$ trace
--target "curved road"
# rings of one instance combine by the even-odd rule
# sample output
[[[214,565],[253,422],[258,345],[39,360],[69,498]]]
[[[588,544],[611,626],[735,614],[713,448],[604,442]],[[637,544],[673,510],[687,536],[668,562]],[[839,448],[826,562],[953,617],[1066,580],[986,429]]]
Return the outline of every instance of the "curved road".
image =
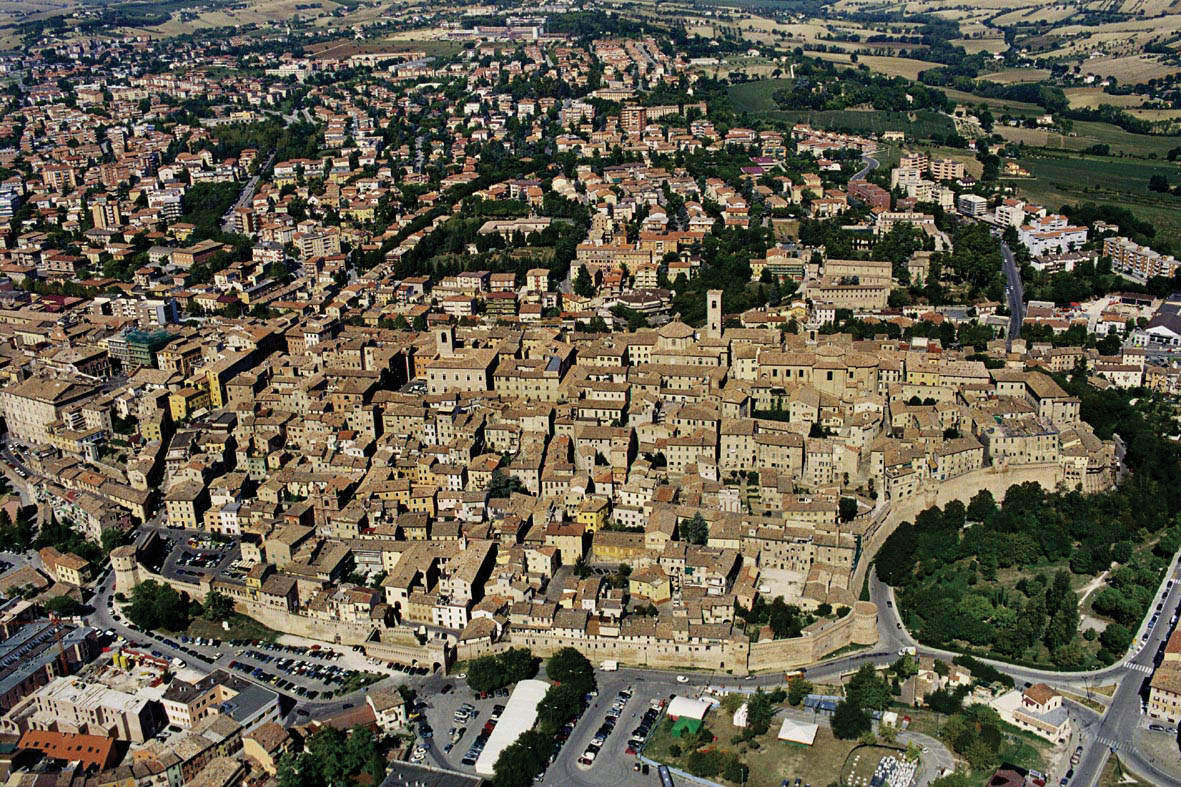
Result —
[[[1141,688],[1154,669],[1154,657],[1158,648],[1168,639],[1170,627],[1163,623],[1144,636],[1147,623],[1146,619],[1136,634],[1135,644],[1124,659],[1106,668],[1076,672],[1058,672],[1021,666],[984,658],[978,660],[988,663],[1022,683],[1042,682],[1088,694],[1092,687],[1102,682],[1116,684],[1116,690],[1103,715],[1068,701],[1070,714],[1082,736],[1083,754],[1070,785],[1092,787],[1098,780],[1109,756],[1116,751],[1127,769],[1156,785],[1181,785],[1181,781],[1157,768],[1154,760],[1138,751],[1135,734],[1142,721]],[[880,646],[889,643],[891,649],[914,646],[918,654],[947,659],[954,658],[959,653],[921,645],[909,634],[899,617],[892,590],[871,573],[869,594],[879,609]],[[1176,577],[1178,556],[1175,556],[1154,598],[1164,605],[1160,617],[1167,621],[1170,611],[1181,605],[1181,581],[1167,589],[1167,581]]]
[[[864,179],[869,172],[878,168],[880,164],[878,160],[872,157],[869,153],[864,153],[862,158],[866,163],[864,167],[850,178],[850,182]]]

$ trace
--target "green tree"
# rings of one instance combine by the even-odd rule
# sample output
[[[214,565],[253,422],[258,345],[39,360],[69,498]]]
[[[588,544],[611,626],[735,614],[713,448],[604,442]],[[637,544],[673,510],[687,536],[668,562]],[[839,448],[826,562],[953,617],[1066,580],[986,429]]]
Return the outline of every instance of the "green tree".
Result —
[[[589,661],[584,655],[574,648],[566,647],[556,652],[546,663],[546,674],[550,680],[564,684],[573,684],[584,694],[594,689],[594,680],[593,667]]]
[[[747,732],[751,735],[761,735],[767,732],[775,712],[775,708],[770,696],[759,688],[749,699],[747,703]]]
[[[594,296],[595,292],[595,288],[594,283],[586,267],[581,266],[573,282],[573,291],[578,295],[582,297],[587,298]]]
[[[134,624],[143,630],[156,630],[179,631],[187,628],[190,620],[189,602],[169,585],[160,583],[154,580],[148,580],[139,584],[132,590],[131,601],[127,609],[128,615]]]
[[[1100,643],[1107,651],[1116,656],[1121,655],[1129,646],[1132,640],[1133,633],[1129,628],[1118,623],[1109,623],[1100,635]]]
[[[782,596],[777,596],[770,605],[768,623],[776,639],[801,636],[802,631],[802,625],[799,608],[793,605],[787,605]]]
[[[211,621],[220,622],[227,620],[233,613],[233,602],[231,598],[217,591],[209,590],[202,605],[202,616]]]
[[[550,686],[539,705],[537,720],[538,729],[551,736],[555,735],[563,725],[582,709],[584,700],[584,693],[579,686],[573,683],[567,683]]]
[[[681,539],[688,543],[702,545],[707,543],[709,536],[709,527],[707,522],[699,510],[690,519],[682,520],[680,527],[680,535]]]
[[[864,710],[848,700],[842,700],[837,706],[831,720],[832,731],[836,738],[844,740],[854,740],[872,729],[871,718]]]
[[[498,467],[492,473],[488,489],[490,498],[508,498],[514,493],[523,493],[527,491],[525,485],[518,476],[506,473],[503,469]]]
[[[78,615],[84,613],[84,606],[74,599],[66,595],[60,595],[51,598],[44,603],[47,612],[60,617],[68,617]]]
[[[788,683],[788,701],[791,706],[795,707],[800,705],[806,696],[812,692],[814,688],[813,684],[800,676],[795,676]]]
[[[100,538],[100,544],[104,553],[108,553],[112,550],[120,546],[130,543],[131,532],[116,528],[106,528],[101,531]]]
[[[891,701],[891,695],[889,686],[877,673],[873,666],[869,664],[865,664],[858,670],[845,687],[847,700],[860,708],[882,711],[888,707]]]
[[[544,771],[553,750],[554,741],[553,737],[533,728],[521,734],[517,740],[505,748],[498,757],[494,767],[494,787],[530,787],[537,775]]]

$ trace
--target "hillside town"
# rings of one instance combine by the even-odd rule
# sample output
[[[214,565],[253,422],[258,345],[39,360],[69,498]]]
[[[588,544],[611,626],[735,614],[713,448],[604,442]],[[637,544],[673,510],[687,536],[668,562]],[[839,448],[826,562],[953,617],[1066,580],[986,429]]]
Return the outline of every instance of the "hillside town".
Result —
[[[281,28],[162,41],[139,35],[54,38],[0,61],[22,79],[0,95],[0,486],[0,775],[13,785],[315,785],[332,745],[348,753],[346,778],[374,784],[481,784],[655,784],[643,746],[659,717],[697,731],[719,711],[714,682],[757,694],[809,678],[808,719],[787,714],[780,740],[810,735],[852,695],[826,695],[867,664],[912,709],[951,694],[1044,741],[1061,773],[1090,745],[1061,685],[920,653],[872,565],[891,535],[933,507],[1009,501],[1011,486],[1078,498],[1110,494],[1130,475],[1125,434],[1097,420],[1088,393],[1169,397],[1181,393],[1181,262],[1134,240],[1135,229],[1034,204],[1017,187],[985,188],[960,159],[929,152],[904,132],[848,133],[804,123],[749,123],[720,107],[724,90],[672,36],[622,25],[590,35],[555,10],[522,10],[495,26],[436,11],[452,55],[359,40],[309,40],[291,48]],[[562,682],[555,671],[577,657],[597,668],[602,694],[578,691],[550,760],[518,782],[498,756],[527,734]],[[1126,644],[1162,652],[1146,715],[1174,729],[1181,720],[1181,643],[1164,614]],[[966,755],[928,735],[901,743],[947,755],[881,760],[881,784],[927,784],[962,773]],[[617,687],[619,708],[644,705],[642,732],[562,745]],[[461,695],[463,680],[521,650],[545,662],[550,684],[524,675]],[[1084,300],[1056,297],[1054,286],[1103,273],[1121,284]]]

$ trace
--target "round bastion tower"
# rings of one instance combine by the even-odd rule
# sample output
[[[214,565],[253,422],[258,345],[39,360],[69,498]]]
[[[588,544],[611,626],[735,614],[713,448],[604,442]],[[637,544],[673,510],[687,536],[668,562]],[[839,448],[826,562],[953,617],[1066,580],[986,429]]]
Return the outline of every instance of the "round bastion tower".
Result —
[[[866,601],[857,601],[854,605],[852,613],[853,617],[852,629],[850,633],[851,642],[858,644],[875,644],[878,640],[878,612],[876,604]]]
[[[139,583],[139,571],[136,556],[136,548],[132,545],[125,545],[113,549],[110,554],[111,561],[115,575],[115,592],[128,593]]]

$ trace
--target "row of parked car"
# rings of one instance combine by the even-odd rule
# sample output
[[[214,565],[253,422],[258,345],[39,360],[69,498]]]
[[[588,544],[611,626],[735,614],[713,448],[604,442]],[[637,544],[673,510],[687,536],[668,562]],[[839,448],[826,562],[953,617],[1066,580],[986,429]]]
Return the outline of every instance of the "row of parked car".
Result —
[[[287,645],[259,640],[243,640],[235,639],[230,642],[236,647],[250,647],[273,653],[285,653],[295,655],[304,655],[329,660],[338,659],[342,654],[334,649],[316,644],[310,646],[296,645]]]
[[[245,650],[242,655],[266,664],[273,664],[278,669],[287,674],[292,674],[316,680],[329,685],[338,685],[343,683],[352,672],[337,665],[328,665],[290,657],[275,656],[252,650]]]
[[[313,700],[317,699],[322,693],[317,690],[310,690],[276,674],[243,662],[235,660],[230,662],[229,668],[251,677],[257,681],[270,684],[281,690],[290,692],[298,696]],[[331,693],[326,691],[325,697]]]
[[[655,700],[645,712],[639,725],[633,730],[629,739],[626,751],[627,755],[636,755],[641,749],[660,716],[662,700]]]
[[[602,724],[596,732],[592,741],[579,759],[579,763],[588,767],[593,763],[613,731],[621,714],[632,694],[631,689],[623,689],[617,695],[607,713]]]
[[[485,724],[469,747],[461,761],[464,766],[473,766],[483,751],[487,741],[499,720],[500,716],[503,711],[503,706],[496,705]],[[457,724],[461,724],[476,718],[480,712],[470,703],[464,703],[458,708],[453,717]]]

